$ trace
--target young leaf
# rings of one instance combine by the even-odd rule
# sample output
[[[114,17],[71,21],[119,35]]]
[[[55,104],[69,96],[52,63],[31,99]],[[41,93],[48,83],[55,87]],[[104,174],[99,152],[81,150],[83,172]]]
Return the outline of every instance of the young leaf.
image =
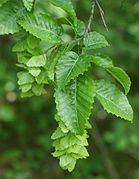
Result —
[[[110,82],[103,80],[99,80],[95,82],[96,86],[96,96],[97,98],[100,102],[106,111],[113,114],[126,120],[132,121],[133,117],[133,111],[128,101],[126,96],[113,84],[110,83]]]
[[[26,64],[31,57],[30,54],[29,54],[25,52],[26,53],[22,52],[21,53],[17,53],[17,56],[18,62],[22,64],[22,63],[25,64]]]
[[[26,65],[29,67],[41,67],[45,66],[46,60],[46,56],[44,55],[40,55],[38,56],[34,56],[28,61]]]
[[[104,36],[96,32],[91,32],[87,34],[84,39],[84,44],[86,48],[86,49],[90,50],[91,49],[95,49],[105,47],[109,45]]]
[[[20,71],[17,75],[19,80],[18,79],[18,84],[21,85],[28,84],[29,83],[33,83],[34,81],[34,77],[32,75],[25,71],[21,72]]]
[[[28,11],[31,11],[32,9],[34,0],[23,0],[24,5]]]
[[[6,34],[10,34],[10,33],[12,34],[19,31],[20,29],[20,28],[16,21],[17,21],[17,18],[22,14],[23,8],[21,2],[19,1],[11,0],[13,1],[9,1],[5,3],[4,3],[2,7],[0,7],[0,35]]]
[[[12,51],[15,52],[24,52],[27,48],[27,42],[25,38],[24,40],[22,40],[18,42],[13,46]]]
[[[32,67],[28,69],[30,74],[35,77],[37,77],[41,72],[40,68],[34,67]]]
[[[47,78],[48,80],[47,73],[47,72],[43,70],[41,72],[35,79],[38,84],[44,84],[48,83],[48,81]]]
[[[68,130],[67,129],[65,125],[64,124],[64,129],[62,124],[62,127],[60,124],[61,121],[63,123],[58,115],[56,115],[56,120],[58,121],[59,125],[59,126],[53,134],[52,137],[52,139],[56,140],[53,143],[54,148],[55,146],[55,151],[53,154],[54,157],[58,157],[60,161],[60,165],[63,169],[67,170],[66,169],[71,172],[74,169],[76,162],[77,159],[80,159],[88,157],[89,155],[86,148],[84,147],[88,145],[88,141],[87,140],[88,136],[86,131],[85,129],[83,135],[78,135],[73,133]],[[67,159],[67,155],[69,156]]]
[[[32,91],[29,91],[25,93],[21,93],[21,96],[22,98],[31,97],[34,95]]]
[[[75,133],[77,133],[82,134],[86,126],[87,121],[91,113],[91,111],[93,103],[93,99],[95,95],[95,88],[93,83],[91,79],[85,76],[81,76],[78,80],[76,79],[63,91],[58,88],[56,90],[55,95],[56,103],[58,114],[61,118],[61,119],[66,125],[68,129]]]
[[[65,169],[66,170],[67,168],[70,173],[74,168],[76,163],[76,159],[74,158],[70,155],[67,154],[60,157],[60,164],[61,168]]]
[[[46,15],[42,15],[38,14],[36,15],[29,13],[28,13],[18,20],[18,22],[24,29],[32,34],[38,38],[45,41],[53,44],[58,43],[62,40],[60,38],[59,35],[61,34],[62,30],[60,26],[50,17]]]
[[[52,133],[51,139],[55,140],[65,136],[65,132],[64,134],[60,127],[58,127],[53,134]]]
[[[83,55],[77,56],[79,55],[74,52],[70,51],[61,56],[61,58],[59,58],[56,68],[56,79],[58,87],[62,89],[65,86],[73,79],[79,75],[84,73],[89,67],[91,65],[92,57],[87,55]]]
[[[44,90],[43,85],[33,84],[32,91],[36,96],[41,96],[39,95],[43,94]]]
[[[34,36],[30,34],[29,33],[27,40],[28,47],[31,49],[37,48],[40,42],[40,39],[39,39]]]
[[[26,93],[27,92],[32,88],[32,84],[23,84],[25,85],[21,85],[20,88],[22,92],[22,93]]]

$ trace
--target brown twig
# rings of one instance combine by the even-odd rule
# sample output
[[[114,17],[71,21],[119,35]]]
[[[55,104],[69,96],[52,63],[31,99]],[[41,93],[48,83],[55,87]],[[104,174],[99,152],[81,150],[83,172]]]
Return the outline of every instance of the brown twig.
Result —
[[[96,1],[92,0],[91,12],[90,15],[88,23],[85,31],[85,35],[89,32],[91,31],[91,26],[94,16],[95,2]]]
[[[96,4],[98,7],[102,20],[107,32],[109,31],[105,20],[104,15],[105,14],[103,10],[98,1],[99,0],[95,0]]]

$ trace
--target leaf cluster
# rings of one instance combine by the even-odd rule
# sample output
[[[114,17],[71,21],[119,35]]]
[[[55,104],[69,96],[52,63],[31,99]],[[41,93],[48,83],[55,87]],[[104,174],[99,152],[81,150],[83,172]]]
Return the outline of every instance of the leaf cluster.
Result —
[[[53,86],[55,90],[54,98],[55,98],[57,112],[56,119],[58,123],[58,127],[51,137],[54,141],[53,145],[55,149],[53,156],[59,158],[61,167],[70,171],[74,169],[77,159],[85,158],[89,156],[86,147],[88,145],[87,138],[87,130],[90,126],[88,121],[92,111],[94,103],[94,98],[97,98],[107,112],[113,114],[126,120],[132,121],[133,117],[133,112],[126,95],[129,91],[131,83],[129,78],[125,71],[118,67],[114,66],[110,58],[101,54],[101,48],[108,47],[109,45],[105,37],[97,32],[93,32],[85,33],[85,24],[77,18],[71,0],[50,0],[46,2],[64,10],[67,16],[60,19],[53,16],[48,12],[44,14],[38,12],[34,10],[34,1],[30,0],[24,0],[21,2],[15,0],[13,1],[6,1],[0,8],[0,35],[7,34],[14,34],[14,38],[16,41],[13,51],[17,53],[18,62],[17,66],[23,69],[17,74],[18,78],[19,89],[21,90],[22,97],[29,97],[34,95],[39,96],[45,93],[46,89],[45,85],[49,84]],[[125,94],[114,84],[104,79],[96,79],[89,75],[88,71],[92,64],[104,69],[116,80],[122,85],[125,91]],[[74,32],[75,36],[67,42],[62,37],[68,33],[66,26],[68,26]],[[87,52],[92,50],[92,56]],[[97,49],[99,53],[94,52]]]

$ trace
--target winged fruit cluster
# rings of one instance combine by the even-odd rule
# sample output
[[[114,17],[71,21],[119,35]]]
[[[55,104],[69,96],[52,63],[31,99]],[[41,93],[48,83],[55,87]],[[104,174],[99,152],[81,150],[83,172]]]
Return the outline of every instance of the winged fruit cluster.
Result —
[[[18,62],[17,66],[21,68],[20,72],[17,74],[19,87],[22,97],[29,97],[35,95],[40,96],[46,92],[46,84],[50,84],[54,87],[55,91],[54,95],[56,104],[57,114],[55,118],[58,124],[58,126],[52,136],[53,142],[55,149],[53,156],[59,158],[61,167],[70,171],[74,169],[77,159],[85,158],[89,156],[86,147],[88,145],[87,138],[88,138],[87,129],[91,127],[88,120],[92,111],[94,100],[94,98],[97,98],[107,112],[113,114],[126,120],[132,121],[133,115],[132,109],[127,99],[126,95],[129,91],[131,83],[127,74],[120,68],[114,66],[110,58],[101,54],[101,48],[109,46],[109,45],[104,36],[96,32],[85,33],[85,24],[77,18],[71,0],[49,0],[46,2],[40,1],[36,2],[33,0],[11,0],[3,0],[0,4],[0,35],[9,34],[13,34],[16,43],[12,50],[17,53]],[[88,71],[92,64],[97,66],[104,69],[112,78],[118,81],[124,87],[125,94],[121,91],[112,83],[104,79],[99,79],[95,80],[93,76],[89,75]],[[54,7],[58,12],[60,8],[66,13],[60,18],[54,13],[50,13],[49,9],[53,9]],[[70,31],[74,32],[75,36],[71,35]],[[69,40],[65,40],[67,36]],[[96,49],[100,53],[96,53]]]

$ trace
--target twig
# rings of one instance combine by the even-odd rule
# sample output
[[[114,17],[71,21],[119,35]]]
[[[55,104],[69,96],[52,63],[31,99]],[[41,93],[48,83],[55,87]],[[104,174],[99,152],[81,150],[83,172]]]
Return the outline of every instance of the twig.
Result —
[[[99,149],[102,155],[102,158],[104,162],[105,167],[107,170],[110,178],[113,179],[120,179],[120,178],[112,161],[109,155],[107,148],[105,144],[101,138],[101,136],[97,128],[96,123],[95,125],[93,121],[93,130],[90,131],[91,136],[94,140],[94,141]]]
[[[95,2],[94,0],[92,1],[91,12],[89,19],[85,32],[85,35],[89,32],[91,31],[91,26],[94,16]]]
[[[105,20],[104,15],[105,14],[103,10],[98,1],[99,0],[95,0],[96,3],[98,7],[102,20],[107,32],[109,31]]]

